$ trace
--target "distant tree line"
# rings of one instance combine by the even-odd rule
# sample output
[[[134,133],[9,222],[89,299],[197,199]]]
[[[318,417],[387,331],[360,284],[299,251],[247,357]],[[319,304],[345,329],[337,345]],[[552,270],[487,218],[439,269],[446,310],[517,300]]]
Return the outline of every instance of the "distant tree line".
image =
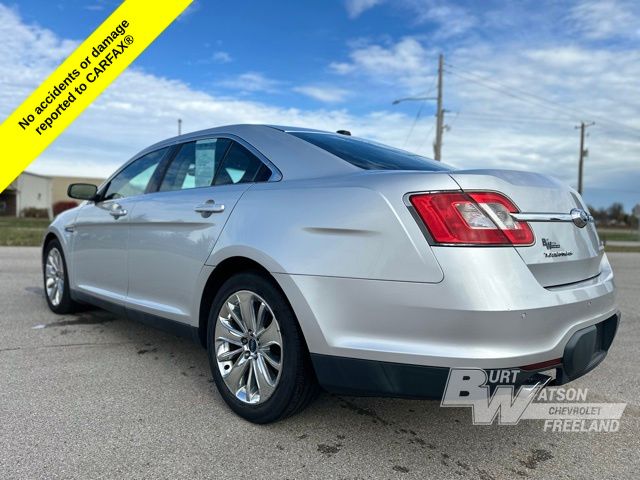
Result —
[[[607,208],[595,208],[591,206],[588,206],[589,210],[595,219],[597,225],[602,226],[629,228],[638,228],[638,218],[633,215],[633,214],[625,212],[623,203],[615,202]]]

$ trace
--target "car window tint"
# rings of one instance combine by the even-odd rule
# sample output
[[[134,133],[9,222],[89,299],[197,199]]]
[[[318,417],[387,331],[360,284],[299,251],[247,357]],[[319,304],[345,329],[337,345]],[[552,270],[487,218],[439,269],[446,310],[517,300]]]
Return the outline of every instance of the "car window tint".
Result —
[[[260,160],[247,149],[236,142],[232,142],[231,146],[225,157],[221,166],[217,172],[214,184],[219,185],[266,181],[270,178],[271,172]]]
[[[338,134],[330,134],[311,132],[290,132],[290,134],[302,139],[360,168],[367,170],[409,170],[432,171],[443,171],[452,170],[452,167],[409,152],[373,142]]]
[[[169,166],[160,187],[159,191],[172,191],[211,186],[215,172],[227,149],[231,140],[221,139],[205,139],[183,144],[178,153]]]
[[[138,195],[145,193],[149,182],[168,149],[164,148],[147,154],[131,163],[113,178],[110,182],[104,196],[104,200],[123,198]]]

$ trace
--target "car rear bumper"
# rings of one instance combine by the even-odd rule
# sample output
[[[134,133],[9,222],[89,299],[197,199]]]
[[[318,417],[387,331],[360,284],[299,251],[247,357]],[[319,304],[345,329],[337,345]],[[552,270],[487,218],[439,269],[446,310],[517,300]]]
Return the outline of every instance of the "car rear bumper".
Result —
[[[440,399],[445,389],[450,369],[445,367],[403,364],[317,354],[312,354],[312,361],[320,384],[328,391],[341,394]],[[592,370],[603,361],[615,336],[621,314],[617,313],[609,318],[594,325],[576,331],[570,338],[564,349],[561,363],[536,369],[522,369],[523,366],[514,366],[510,369],[520,369],[517,382],[524,383],[530,378],[540,373],[555,369],[555,379],[551,384],[560,385],[576,379]]]
[[[540,285],[515,252],[496,252],[489,250],[479,257],[485,263],[466,269],[450,270],[442,282],[434,284],[306,275],[274,274],[290,301],[299,320],[310,352],[314,354],[431,367],[510,368],[514,366],[528,365],[563,357],[565,347],[574,333],[609,318],[616,313],[613,273],[607,259],[603,256],[600,276],[577,284],[547,289]],[[492,274],[489,265],[499,259],[506,276]]]

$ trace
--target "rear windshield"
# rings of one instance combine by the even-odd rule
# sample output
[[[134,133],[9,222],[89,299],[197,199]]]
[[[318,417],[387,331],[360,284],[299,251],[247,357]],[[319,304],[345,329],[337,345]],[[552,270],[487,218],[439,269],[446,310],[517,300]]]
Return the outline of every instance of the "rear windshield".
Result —
[[[289,132],[290,134],[302,139],[360,168],[367,170],[408,170],[431,171],[447,171],[453,169],[448,166],[421,156],[380,144],[339,134],[308,132]]]

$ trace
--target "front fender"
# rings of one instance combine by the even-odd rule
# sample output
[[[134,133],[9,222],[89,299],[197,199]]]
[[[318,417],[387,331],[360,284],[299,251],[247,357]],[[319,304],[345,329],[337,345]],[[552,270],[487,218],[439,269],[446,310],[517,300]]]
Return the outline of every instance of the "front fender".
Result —
[[[74,277],[72,267],[73,262],[72,258],[73,246],[73,225],[77,217],[80,206],[61,213],[56,217],[48,227],[43,237],[41,250],[43,255],[47,242],[54,236],[60,242],[69,272],[69,277],[70,285],[73,289],[73,279]]]

